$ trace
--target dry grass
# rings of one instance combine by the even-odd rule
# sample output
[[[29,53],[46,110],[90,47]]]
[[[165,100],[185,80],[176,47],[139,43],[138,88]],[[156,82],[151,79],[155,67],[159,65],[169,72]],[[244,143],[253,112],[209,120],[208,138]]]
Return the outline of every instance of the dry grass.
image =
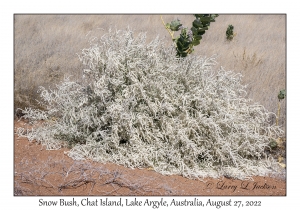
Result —
[[[76,54],[88,46],[87,33],[92,30],[91,35],[102,36],[111,25],[123,30],[128,26],[137,31],[147,31],[147,37],[150,41],[159,34],[167,42],[172,43],[169,35],[162,25],[159,15],[15,15],[14,25],[15,81],[14,86],[15,90],[15,108],[23,108],[27,106],[38,106],[35,100],[37,97],[36,88],[41,85],[46,87],[55,85],[58,81],[62,80],[64,74],[73,75],[72,79],[80,81],[82,77],[82,66]],[[218,63],[226,69],[244,74],[244,83],[248,85],[248,96],[266,107],[269,111],[277,113],[277,95],[280,89],[284,89],[286,85],[286,15],[225,15],[221,14],[212,25],[204,36],[200,45],[195,48],[195,53],[204,56],[218,55]],[[194,17],[190,15],[162,15],[166,23],[178,17],[184,25],[190,27]],[[231,42],[226,41],[225,32],[229,24],[233,24],[236,35]],[[285,99],[281,103],[281,117],[278,124],[286,126],[286,108]],[[273,119],[274,124],[277,119]],[[96,30],[100,28],[105,30]]]
[[[204,55],[219,54],[219,64],[228,69],[244,74],[244,83],[249,84],[248,89],[248,96],[263,105],[270,111],[277,113],[277,96],[280,90],[285,88],[286,84],[286,15],[221,15],[211,27],[207,34],[204,37],[200,46],[203,50],[200,54]],[[225,35],[220,37],[220,34],[224,34],[229,23],[234,25],[234,31],[236,34],[232,42],[225,41]],[[285,111],[286,107],[285,101],[282,101],[282,117],[279,122],[280,125],[285,125],[286,117]],[[272,122],[275,123],[275,118]]]

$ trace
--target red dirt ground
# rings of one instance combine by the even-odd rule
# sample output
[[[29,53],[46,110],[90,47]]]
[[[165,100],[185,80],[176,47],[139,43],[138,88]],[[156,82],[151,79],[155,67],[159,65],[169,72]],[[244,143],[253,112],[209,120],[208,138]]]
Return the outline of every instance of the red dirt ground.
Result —
[[[54,150],[47,150],[40,145],[35,143],[31,143],[25,138],[19,138],[15,134],[14,143],[14,192],[15,196],[43,196],[47,195],[64,196],[68,195],[77,196],[86,196],[90,195],[105,196],[110,196],[114,195],[121,196],[162,196],[166,195],[197,196],[239,195],[248,196],[286,196],[286,180],[281,178],[261,177],[253,177],[253,180],[236,180],[225,178],[216,179],[208,178],[202,181],[188,179],[178,175],[165,176],[154,171],[146,169],[132,169],[110,163],[108,164],[97,163],[90,161],[76,161],[68,157],[65,153],[68,149]],[[15,121],[15,127],[22,126],[21,122]]]

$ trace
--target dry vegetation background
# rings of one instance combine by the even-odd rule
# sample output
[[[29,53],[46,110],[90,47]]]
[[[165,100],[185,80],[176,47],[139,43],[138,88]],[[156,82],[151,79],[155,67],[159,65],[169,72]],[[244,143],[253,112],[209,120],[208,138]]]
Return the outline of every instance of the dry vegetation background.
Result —
[[[88,39],[92,36],[100,37],[107,31],[110,26],[124,29],[128,26],[136,32],[146,31],[149,42],[158,35],[171,45],[171,39],[161,22],[160,15],[14,15],[14,103],[15,109],[27,107],[37,107],[36,99],[38,99],[37,88],[41,85],[45,87],[52,86],[59,82],[66,75],[72,75],[71,79],[79,81],[82,79],[82,66],[76,54],[89,46]],[[265,107],[272,112],[277,113],[278,99],[277,100],[278,91],[286,88],[286,15],[220,15],[203,37],[201,44],[195,47],[195,54],[208,57],[217,55],[218,67],[223,66],[225,70],[230,70],[244,74],[244,83],[248,85],[248,96]],[[184,26],[190,28],[194,18],[192,14],[184,15],[163,15],[164,22],[170,22],[176,18],[180,19]],[[281,111],[279,124],[286,128],[286,100],[282,100],[281,105]],[[226,41],[225,32],[229,24],[233,24],[236,35],[231,42]],[[272,119],[275,124],[276,119]]]

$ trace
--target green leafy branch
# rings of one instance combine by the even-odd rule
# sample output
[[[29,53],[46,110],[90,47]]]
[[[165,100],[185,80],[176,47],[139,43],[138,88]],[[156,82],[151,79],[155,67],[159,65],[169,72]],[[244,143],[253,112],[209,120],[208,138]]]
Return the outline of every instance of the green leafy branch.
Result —
[[[199,45],[203,35],[204,35],[206,30],[208,30],[211,22],[215,22],[215,18],[219,16],[220,15],[214,14],[194,14],[195,18],[190,29],[186,28],[183,27],[179,19],[171,21],[171,23],[169,23],[165,24],[161,15],[161,19],[163,23],[163,24],[171,36],[176,48],[178,57],[186,57],[186,56],[194,51],[194,46],[195,46]],[[174,35],[175,31],[178,31],[181,30],[181,32],[180,36],[175,38]]]

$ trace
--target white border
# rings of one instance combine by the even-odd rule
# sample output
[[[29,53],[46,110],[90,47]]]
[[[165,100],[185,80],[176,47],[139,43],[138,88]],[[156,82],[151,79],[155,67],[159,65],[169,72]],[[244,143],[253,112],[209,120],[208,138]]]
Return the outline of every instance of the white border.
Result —
[[[1,166],[1,174],[0,195],[1,199],[0,204],[4,209],[28,207],[32,209],[40,209],[37,197],[14,197],[13,194],[13,14],[18,13],[83,13],[87,14],[92,13],[111,13],[115,14],[122,13],[185,13],[237,13],[241,14],[248,13],[276,13],[287,14],[287,121],[287,158],[288,164],[287,193],[287,197],[247,197],[243,196],[237,197],[232,196],[228,197],[196,197],[204,201],[210,198],[218,200],[226,200],[230,198],[233,200],[263,200],[263,207],[259,209],[272,209],[274,208],[298,206],[297,190],[299,190],[299,183],[297,180],[299,173],[298,165],[299,157],[295,155],[299,152],[299,137],[296,133],[299,126],[299,106],[299,85],[300,70],[296,62],[299,57],[297,51],[299,44],[299,14],[297,10],[297,5],[289,2],[276,1],[263,1],[259,0],[245,1],[236,0],[232,1],[216,0],[212,3],[208,1],[171,1],[171,3],[159,0],[143,1],[139,0],[131,1],[99,1],[92,1],[74,2],[57,0],[47,1],[18,1],[2,2],[1,13],[1,73],[1,96],[5,96],[1,101],[1,116],[4,116],[1,121],[1,132],[2,150],[0,154]],[[62,197],[49,197],[50,200],[57,200]],[[158,197],[149,197],[153,199],[158,199]],[[82,197],[76,197],[79,201]],[[166,197],[168,201],[172,197]]]

